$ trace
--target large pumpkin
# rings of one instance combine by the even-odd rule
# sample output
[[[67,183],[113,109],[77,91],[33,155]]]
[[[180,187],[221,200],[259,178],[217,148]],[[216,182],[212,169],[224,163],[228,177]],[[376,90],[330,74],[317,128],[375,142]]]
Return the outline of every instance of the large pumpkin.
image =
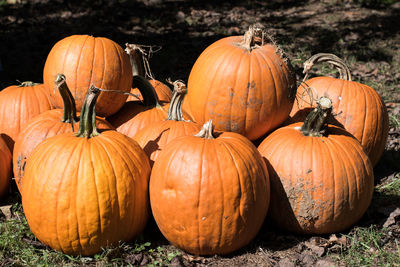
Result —
[[[12,153],[15,140],[20,132],[26,125],[30,119],[52,108],[48,97],[44,89],[43,84],[39,84],[30,82],[24,82],[20,85],[15,85],[7,87],[0,92],[0,133]]]
[[[310,110],[316,106],[316,97],[329,96],[333,103],[333,108],[337,114],[329,123],[343,127],[360,141],[365,150],[369,156],[373,165],[377,164],[384,150],[388,136],[389,120],[387,111],[383,101],[377,92],[367,85],[358,82],[352,81],[350,71],[344,62],[336,56],[331,54],[320,53],[313,56],[304,63],[304,72],[307,73],[302,83],[297,90],[297,94],[298,102],[294,105],[290,114],[292,121],[298,122],[303,120]],[[334,64],[339,70],[341,74],[340,78],[326,77],[316,77],[311,79],[307,79],[309,70],[317,62],[326,62]]]
[[[176,246],[190,253],[203,255],[226,254],[234,251],[248,244],[258,232],[264,220],[269,204],[269,180],[266,166],[256,148],[248,139],[236,133],[226,132],[214,138],[210,121],[204,125],[200,133],[196,136],[189,135],[177,138],[169,143],[159,155],[153,167],[150,180],[150,198],[153,215],[158,226],[165,237]]]
[[[304,123],[296,123],[278,129],[269,135],[260,145],[258,149],[267,162],[271,181],[271,201],[269,216],[276,225],[288,231],[305,234],[325,234],[343,231],[357,222],[363,215],[370,204],[374,188],[374,178],[373,169],[370,161],[359,142],[350,134],[342,128],[331,125],[326,125],[326,120],[332,109],[332,102],[327,98],[323,97],[318,102],[317,108],[309,114]]]
[[[273,43],[268,41],[266,33],[256,27],[251,27],[243,36],[232,36],[221,39],[212,44],[203,51],[196,61],[190,73],[188,81],[188,92],[185,100],[184,109],[190,111],[195,122],[203,123],[210,119],[214,121],[216,130],[237,132],[244,135],[250,139],[254,140],[277,127],[288,117],[294,101],[296,86],[295,76],[288,61],[284,56],[282,50]]]
[[[57,108],[62,108],[62,99],[54,89],[54,80],[57,74],[62,73],[67,77],[67,82],[75,99],[78,110],[81,110],[86,93],[91,84],[101,88],[126,92],[130,91],[132,83],[132,70],[128,55],[124,51],[118,44],[107,38],[84,35],[72,35],[61,40],[56,43],[51,50],[47,58],[44,69],[43,76],[45,87],[50,96],[53,105]],[[117,94],[110,92],[102,92],[99,97],[96,111],[99,116],[108,116],[118,111],[125,102],[127,96],[122,94]]]
[[[27,158],[28,158],[36,146],[44,140],[48,138],[59,134],[77,132],[79,125],[79,119],[76,112],[75,106],[75,102],[66,83],[66,79],[64,75],[58,75],[56,79],[56,85],[63,100],[63,109],[54,109],[46,111],[31,119],[29,122],[19,134],[15,142],[13,154],[13,168],[15,180],[19,190],[22,191],[22,179],[24,175],[24,170]],[[113,128],[104,118],[96,117],[97,128],[101,130]]]
[[[37,238],[45,244],[55,249],[71,255],[92,255],[101,251],[102,247],[112,246],[121,241],[128,241],[141,232],[145,226],[149,215],[148,188],[150,169],[148,157],[135,141],[113,130],[98,132],[94,119],[95,102],[100,90],[95,87],[90,87],[86,102],[83,106],[78,134],[68,133],[54,136],[45,140],[36,147],[29,158],[26,165],[22,195],[22,204],[29,226]]]
[[[184,83],[180,81],[174,81],[174,91],[168,112],[168,118],[165,120],[151,124],[137,132],[133,137],[144,150],[149,157],[151,166],[152,166],[160,153],[169,142],[180,136],[193,135],[200,131],[201,125],[190,121],[186,121],[183,117],[182,106],[182,102],[187,91]]]
[[[6,193],[9,186],[11,175],[11,163],[12,165],[11,158],[11,154],[8,147],[2,137],[0,135],[0,198],[2,198]]]

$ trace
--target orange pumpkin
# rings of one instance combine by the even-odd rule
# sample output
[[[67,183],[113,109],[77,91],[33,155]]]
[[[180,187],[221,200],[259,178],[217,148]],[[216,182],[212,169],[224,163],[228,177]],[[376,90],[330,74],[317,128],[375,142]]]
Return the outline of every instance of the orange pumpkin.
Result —
[[[165,84],[157,80],[149,79],[149,83],[153,86],[160,102],[161,103],[167,103],[171,102],[172,96],[172,92],[170,88]],[[135,94],[137,96],[131,96],[133,95],[128,96],[127,101],[135,101],[139,100],[143,101],[143,98],[138,88],[132,88],[130,92],[131,94]]]
[[[298,87],[297,92],[298,100],[290,113],[291,121],[296,122],[302,121],[305,117],[316,105],[315,97],[322,96],[328,96],[332,99],[333,107],[337,114],[330,122],[330,123],[344,128],[359,140],[369,156],[372,163],[375,166],[379,160],[384,150],[388,136],[389,124],[388,112],[383,101],[377,92],[368,86],[351,80],[351,75],[349,70],[345,63],[335,55],[331,54],[320,53],[315,55],[304,63],[304,70],[307,74],[304,79],[302,85]],[[341,78],[325,77],[316,77],[311,79],[307,79],[309,70],[316,62],[326,62],[334,64],[338,69],[341,74]]]
[[[210,119],[214,120],[216,130],[237,132],[253,140],[276,128],[288,117],[294,101],[296,86],[296,80],[290,64],[278,47],[266,39],[266,33],[257,27],[252,27],[242,36],[230,36],[217,41],[204,50],[196,61],[190,73],[188,81],[188,92],[185,100],[184,107],[188,106],[194,121],[203,123]]]
[[[86,93],[89,87],[92,83],[97,86],[105,89],[118,90],[124,92],[129,92],[132,84],[132,70],[128,56],[118,44],[109,39],[101,37],[94,37],[86,35],[72,35],[61,40],[54,45],[47,58],[44,69],[43,75],[45,87],[50,96],[52,104],[57,108],[62,108],[62,99],[54,89],[54,80],[57,74],[62,73],[67,77],[67,82],[69,86],[77,105],[77,109],[81,110]],[[99,97],[96,111],[99,116],[108,116],[118,111],[126,101],[127,96],[123,94],[117,94],[110,92],[102,92]]]
[[[9,149],[3,138],[0,137],[0,198],[1,198],[6,194],[9,187],[10,180],[11,176],[11,163],[12,165],[11,158],[11,154]]]
[[[30,119],[52,108],[48,97],[44,89],[43,84],[39,84],[31,82],[24,82],[20,85],[15,85],[7,87],[0,92],[0,133],[12,153],[15,140],[20,132],[26,125]]]
[[[13,154],[13,168],[15,180],[19,190],[22,191],[22,186],[21,185],[24,174],[24,170],[27,158],[29,157],[35,147],[44,140],[48,138],[59,134],[77,132],[79,125],[79,119],[77,116],[75,106],[75,102],[69,89],[66,83],[66,79],[64,75],[58,75],[56,78],[56,85],[63,100],[64,105],[63,109],[53,109],[44,112],[30,120],[26,127],[20,132],[15,142]],[[105,119],[96,116],[97,127],[102,130],[107,129],[114,129]]]
[[[145,226],[149,216],[148,187],[150,168],[148,157],[134,140],[113,130],[97,131],[94,112],[96,99],[101,91],[95,87],[90,87],[81,115],[78,133],[67,133],[54,136],[45,140],[36,147],[27,161],[25,172],[22,197],[23,208],[29,225],[32,231],[41,242],[55,249],[71,255],[92,255],[101,251],[101,247],[112,246],[121,241],[128,241],[141,232]]]
[[[172,100],[169,106],[168,117],[167,119],[150,125],[137,132],[133,138],[144,150],[149,157],[151,166],[153,165],[161,151],[165,148],[166,145],[177,137],[189,135],[193,135],[200,131],[201,125],[189,121],[185,121],[182,114],[182,101],[187,91],[186,89],[186,85],[180,81],[174,81],[174,91]]]
[[[322,97],[317,103],[317,107],[309,114],[304,123],[295,123],[278,129],[269,135],[260,145],[258,149],[266,161],[269,170],[271,182],[271,203],[269,213],[270,219],[279,227],[288,231],[304,234],[325,234],[343,231],[357,222],[363,215],[370,204],[374,188],[374,176],[371,162],[358,141],[350,134],[342,128],[331,125],[325,125],[332,109],[332,103],[328,98]]]
[[[156,222],[163,235],[176,246],[190,253],[203,255],[228,254],[248,244],[258,232],[264,220],[269,204],[269,180],[266,166],[256,148],[248,139],[236,133],[228,132],[221,133],[217,138],[213,136],[211,121],[204,125],[202,131],[196,136],[185,136],[174,139],[160,153],[153,167],[150,180],[150,200],[153,214]]]

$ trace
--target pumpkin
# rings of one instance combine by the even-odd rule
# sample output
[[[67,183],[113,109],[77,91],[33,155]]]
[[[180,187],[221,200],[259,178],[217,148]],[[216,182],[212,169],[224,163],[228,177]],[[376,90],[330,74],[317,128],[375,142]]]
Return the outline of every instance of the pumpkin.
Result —
[[[298,102],[294,105],[290,114],[292,122],[298,122],[304,120],[305,116],[316,106],[315,98],[319,96],[329,96],[333,103],[333,107],[337,114],[330,122],[330,123],[344,128],[358,139],[369,156],[372,163],[375,166],[379,160],[384,150],[388,136],[389,124],[388,112],[383,101],[377,92],[369,86],[358,82],[352,81],[350,71],[343,60],[332,54],[321,53],[313,56],[304,63],[304,71],[306,74],[302,84],[298,87],[297,92]],[[326,62],[334,64],[338,69],[340,73],[340,78],[326,77],[315,77],[307,80],[308,74],[313,65],[318,62]]]
[[[11,176],[11,163],[12,165],[11,158],[11,154],[9,148],[1,136],[0,139],[0,198],[1,198],[6,194],[9,187],[10,180]]]
[[[248,139],[239,134],[230,132],[224,132],[215,137],[212,128],[212,124],[210,120],[203,127],[199,134],[179,137],[171,141],[161,152],[155,162],[151,173],[150,184],[150,201],[154,218],[163,235],[174,245],[189,253],[201,255],[228,254],[248,244],[258,232],[264,220],[269,204],[269,180],[266,166],[256,148]]]
[[[128,55],[129,55],[132,66],[132,73],[134,76],[138,75],[148,79],[149,82],[153,87],[157,95],[160,102],[165,103],[170,102],[172,97],[172,92],[169,86],[154,78],[150,68],[150,65],[148,59],[151,54],[152,47],[150,47],[150,51],[146,52],[144,49],[145,46],[134,44],[128,44],[127,42],[125,50]],[[127,101],[143,100],[140,90],[137,88],[132,88],[130,92],[138,97],[132,96],[133,95],[128,96]]]
[[[56,76],[56,86],[63,100],[64,105],[62,109],[54,109],[46,111],[31,119],[27,125],[19,134],[15,142],[13,154],[13,168],[15,180],[19,190],[21,191],[21,181],[24,175],[24,170],[27,158],[28,158],[35,147],[44,140],[53,136],[64,133],[71,133],[77,131],[79,126],[79,119],[76,113],[75,102],[69,89],[66,83],[65,75],[61,74]],[[99,129],[111,129],[113,128],[106,120],[96,116],[96,124]]]
[[[30,119],[52,108],[51,104],[42,84],[30,82],[24,82],[19,85],[13,85],[3,89],[0,93],[0,133],[12,153],[15,140],[20,132],[26,125]]]
[[[153,165],[160,153],[169,142],[178,137],[189,135],[193,135],[200,131],[201,125],[189,121],[185,121],[182,114],[182,101],[187,91],[186,86],[182,81],[174,81],[174,91],[172,100],[169,106],[168,115],[168,119],[150,125],[137,132],[133,138],[144,150],[150,159],[151,166]]]
[[[132,84],[132,71],[128,55],[124,51],[118,44],[107,38],[84,35],[72,35],[57,42],[50,51],[44,66],[43,76],[45,87],[55,108],[62,108],[62,100],[58,93],[54,91],[54,80],[57,74],[62,73],[67,77],[67,82],[69,86],[77,105],[76,109],[81,110],[86,93],[89,87],[92,83],[99,87],[110,90],[118,90],[122,92],[129,92]],[[98,100],[96,113],[100,116],[108,116],[118,111],[126,101],[127,95],[108,92],[101,92]]]
[[[288,117],[294,101],[296,86],[296,79],[290,63],[280,48],[266,38],[267,34],[259,26],[253,26],[242,36],[232,36],[221,39],[212,44],[203,51],[194,64],[190,72],[188,83],[188,92],[184,101],[189,103],[183,105],[185,110],[188,105],[194,121],[202,124],[210,119],[215,120],[215,129],[222,131],[232,131],[242,134],[250,139],[254,140],[279,126]]]
[[[303,234],[325,234],[343,231],[357,222],[363,215],[370,204],[374,188],[374,177],[372,164],[358,141],[349,133],[340,127],[326,124],[327,118],[331,117],[332,107],[332,102],[329,98],[323,97],[317,103],[317,107],[311,112],[303,123],[295,123],[278,129],[269,135],[260,145],[258,149],[266,162],[269,170],[271,183],[271,203],[269,213],[270,219],[279,227],[288,231]]]
[[[145,153],[134,140],[113,130],[98,131],[95,122],[95,103],[100,91],[97,87],[90,86],[81,114],[79,129],[76,134],[68,133],[57,135],[46,139],[36,147],[27,161],[25,171],[22,195],[22,204],[29,225],[32,231],[39,240],[52,248],[70,255],[92,255],[101,251],[102,247],[112,246],[121,241],[129,241],[144,229],[149,216],[148,185],[150,170],[149,160]]]

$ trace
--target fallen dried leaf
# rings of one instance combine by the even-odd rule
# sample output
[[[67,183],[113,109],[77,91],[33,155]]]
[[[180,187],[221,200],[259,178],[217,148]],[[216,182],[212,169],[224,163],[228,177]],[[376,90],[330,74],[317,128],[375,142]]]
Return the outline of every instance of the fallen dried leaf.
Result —
[[[4,215],[6,220],[7,220],[11,219],[12,215],[12,213],[11,209],[12,205],[8,205],[4,206],[1,206],[0,208],[0,212]]]
[[[398,219],[399,221],[400,217],[400,208],[396,208],[395,210],[391,212],[388,218],[383,225],[383,227],[387,228],[388,227],[395,224]]]

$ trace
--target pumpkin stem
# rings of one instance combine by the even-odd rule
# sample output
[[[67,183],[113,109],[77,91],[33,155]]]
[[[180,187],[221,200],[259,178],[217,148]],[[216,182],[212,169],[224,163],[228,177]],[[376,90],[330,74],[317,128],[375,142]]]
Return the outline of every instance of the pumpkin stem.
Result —
[[[350,71],[348,67],[343,60],[336,56],[336,55],[328,53],[319,53],[314,55],[307,60],[303,63],[303,74],[305,74],[303,81],[304,82],[308,79],[309,73],[309,72],[314,65],[315,63],[322,62],[326,62],[331,64],[335,66],[339,73],[340,79],[351,81],[351,75]]]
[[[254,49],[264,45],[267,34],[263,29],[261,25],[255,24],[256,25],[251,25],[244,35],[241,44],[244,47],[250,52]]]
[[[329,98],[325,97],[321,97],[317,102],[317,106],[314,110],[309,113],[300,129],[305,136],[320,136],[324,133],[324,129],[322,129],[326,126],[328,117],[332,111],[332,102]]]
[[[167,120],[181,121],[185,121],[183,117],[182,107],[182,103],[185,96],[187,92],[187,88],[183,81],[178,80],[174,82],[170,82],[174,87],[174,89],[168,112],[168,116]]]
[[[35,86],[41,84],[39,83],[35,83],[31,81],[23,81],[25,82],[21,82],[18,86],[19,87],[30,87]]]
[[[133,87],[138,89],[140,92],[143,98],[143,104],[146,106],[151,107],[155,106],[157,107],[161,107],[158,97],[154,88],[149,82],[149,81],[142,76],[137,75],[133,77]]]
[[[63,116],[61,121],[65,123],[71,123],[74,132],[73,125],[75,123],[79,120],[76,115],[76,108],[75,101],[68,87],[66,82],[66,78],[64,74],[57,74],[55,81],[56,86],[62,98],[63,104]]]
[[[132,67],[132,71],[134,76],[137,75],[145,77],[145,78],[154,80],[154,77],[151,71],[150,67],[149,60],[152,54],[153,53],[158,51],[162,48],[158,46],[156,46],[157,50],[153,50],[153,46],[152,46],[133,44],[126,43],[126,48],[125,50],[129,56],[131,61]]]
[[[195,135],[194,136],[207,139],[215,139],[215,137],[213,135],[213,129],[214,127],[212,123],[212,120],[208,120],[203,126],[199,133]]]
[[[130,61],[132,68],[132,72],[133,76],[137,76],[136,75],[140,76],[144,76],[145,74],[144,68],[144,64],[142,60],[142,56],[137,53],[137,46],[133,44],[130,44],[126,43],[126,45],[125,52],[129,55]]]
[[[75,136],[79,137],[88,138],[94,137],[99,135],[96,125],[96,115],[95,111],[96,103],[98,97],[100,93],[100,89],[92,84],[89,88],[81,111],[81,116],[80,120],[79,129]]]

